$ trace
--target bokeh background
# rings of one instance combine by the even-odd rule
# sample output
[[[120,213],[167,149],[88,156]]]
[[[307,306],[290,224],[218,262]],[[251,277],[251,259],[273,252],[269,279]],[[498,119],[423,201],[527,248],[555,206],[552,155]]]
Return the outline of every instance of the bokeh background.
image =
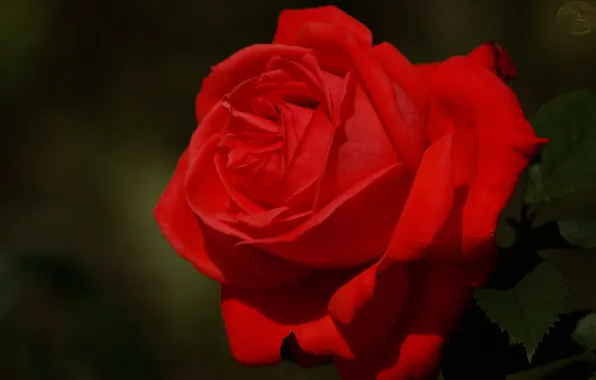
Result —
[[[304,371],[287,364],[274,368],[246,368],[231,360],[219,314],[217,285],[203,277],[174,253],[158,230],[151,213],[195,127],[194,98],[210,67],[246,45],[271,41],[280,9],[324,5],[330,2],[289,0],[219,0],[215,1],[159,0],[4,0],[0,2],[0,107],[1,111],[0,166],[2,181],[0,192],[0,376],[1,380],[106,379],[188,380],[239,379],[338,379],[330,367]],[[388,41],[396,45],[413,63],[434,61],[465,53],[490,38],[507,48],[517,65],[518,76],[511,84],[530,118],[544,101],[575,89],[596,89],[596,33],[585,36],[569,36],[558,30],[554,17],[563,0],[468,0],[372,1],[346,0],[333,2],[369,26],[377,42]]]

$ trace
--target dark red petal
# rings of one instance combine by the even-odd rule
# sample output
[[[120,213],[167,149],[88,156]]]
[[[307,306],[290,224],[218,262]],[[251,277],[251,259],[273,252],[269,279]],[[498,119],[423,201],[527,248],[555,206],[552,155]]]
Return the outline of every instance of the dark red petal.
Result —
[[[454,191],[453,184],[452,146],[452,135],[446,135],[430,146],[422,157],[421,164],[417,172],[409,195],[394,233],[382,259],[387,260],[385,264],[389,265],[391,261],[407,262],[421,259],[427,254],[437,234],[445,222],[452,208]],[[381,264],[381,269],[385,269],[386,265]]]
[[[349,15],[334,6],[323,6],[323,7],[295,10],[291,9],[282,11],[279,16],[277,30],[273,41],[275,44],[298,45],[301,28],[307,23],[315,22],[344,27],[351,31],[355,36],[359,44],[364,48],[370,48],[372,45],[372,34],[367,27]]]
[[[271,272],[268,278],[262,267],[256,267],[250,263],[255,263],[265,257],[263,252],[255,252],[254,248],[249,250],[237,249],[232,251],[233,241],[229,243],[227,251],[217,251],[211,241],[211,231],[199,222],[196,216],[191,210],[187,201],[187,195],[184,184],[185,177],[187,173],[188,155],[186,151],[181,157],[173,176],[161,197],[154,211],[155,218],[162,232],[177,253],[190,262],[204,275],[218,282],[236,286],[259,287],[277,286],[291,279],[287,275],[294,275],[294,279],[306,276],[310,271],[296,267],[295,273],[288,272],[285,262],[281,267],[269,268]],[[268,255],[271,259],[265,258],[261,265],[268,266],[272,263],[280,260],[276,257]]]
[[[402,165],[396,163],[364,179],[329,203],[301,226],[285,234],[274,238],[247,240],[242,244],[254,244],[285,259],[308,267],[327,268],[335,268],[348,267],[366,263],[380,256],[388,243],[409,187],[409,179]]]
[[[321,272],[289,286],[265,290],[245,289],[222,285],[222,296],[221,301],[222,313],[232,354],[236,360],[249,365],[261,365],[274,364],[280,361],[280,347],[285,338],[294,333],[300,349],[312,355],[329,357],[332,353],[347,357],[353,356],[348,345],[342,337],[327,313],[327,301],[332,292],[347,278],[351,276],[353,271],[339,271],[335,272]]]
[[[329,163],[329,156],[337,139],[342,140],[344,135],[336,133],[338,128],[343,128],[346,119],[350,117],[353,110],[354,94],[357,83],[357,76],[348,73],[345,79],[341,79],[330,74],[323,74],[327,86],[330,92],[330,97],[332,108],[332,114],[328,115],[323,107],[319,106],[312,115],[306,127],[302,132],[301,137],[296,143],[293,156],[289,162],[285,178],[283,191],[285,203],[294,207],[314,209],[318,210],[326,204],[325,191],[325,178],[321,177],[327,172],[326,167]],[[286,143],[293,129],[286,129]]]
[[[507,50],[495,43],[491,41],[482,44],[466,55],[466,59],[475,64],[484,67],[503,80],[507,80],[515,77],[516,71],[514,64]],[[414,65],[415,70],[424,80],[433,75],[434,70],[443,62],[434,62]]]
[[[334,291],[348,279],[357,274],[353,269],[345,270],[319,272],[293,285],[274,289],[260,290],[244,289],[226,286],[222,286],[222,311],[231,350],[234,357],[244,364],[255,365],[274,364],[280,361],[280,347],[285,338],[292,334],[294,340],[292,349],[296,352],[318,357],[340,357],[346,359],[352,359],[371,352],[382,343],[398,317],[407,294],[407,277],[404,266],[400,268],[396,266],[394,271],[379,279],[378,290],[370,303],[358,311],[358,315],[348,324],[339,324],[330,317],[327,311],[327,302]]]
[[[419,76],[422,78],[423,82],[427,82],[425,81],[431,76],[434,71],[441,63],[442,62],[433,62],[431,63],[423,63],[414,65],[414,67]]]
[[[311,97],[325,107],[328,115],[330,118],[331,104],[329,94],[322,72],[315,57],[311,54],[304,54],[302,60],[297,62],[287,59],[276,59],[273,66],[277,69],[280,69],[291,75],[293,81],[300,83],[302,85],[306,85],[307,89],[310,91]],[[291,94],[283,94],[287,95]]]
[[[245,194],[237,189],[232,182],[229,173],[225,168],[224,158],[219,153],[215,153],[214,162],[218,177],[225,190],[225,192],[228,196],[243,212],[252,214],[255,213],[260,213],[268,211],[268,210]],[[260,165],[256,161],[255,163],[248,166]]]
[[[331,315],[342,323],[349,324],[359,315],[359,309],[374,308],[370,303],[375,303],[375,298],[387,291],[380,282],[405,276],[402,262],[418,260],[424,257],[432,246],[436,235],[443,225],[449,213],[453,198],[453,186],[451,154],[451,136],[447,135],[433,144],[425,153],[399,221],[383,257],[379,263],[360,275],[338,290],[331,300],[329,306]],[[399,296],[394,295],[384,299],[400,300]],[[396,304],[385,304],[388,311]],[[392,326],[378,324],[380,329]],[[401,287],[394,284],[390,284],[393,289]],[[398,311],[394,316],[400,315]]]
[[[341,332],[346,336],[350,337],[350,341],[353,345],[356,357],[367,353],[379,346],[387,337],[403,310],[403,306],[408,296],[408,274],[404,265],[396,264],[382,273],[377,273],[377,263],[364,271],[337,290],[332,297],[329,303],[329,313],[337,322]]]
[[[315,324],[305,325],[295,331],[297,340],[301,348],[307,353],[350,360],[376,352],[377,348],[382,344],[398,319],[408,295],[408,277],[404,266],[395,265],[389,270],[377,277],[374,293],[365,305],[359,305],[354,316],[345,323],[339,322],[337,318],[328,314]],[[361,291],[366,292],[367,283],[361,290],[355,289],[363,283],[359,279],[368,278],[369,274],[375,272],[376,264],[373,264],[344,285],[338,285],[339,289],[333,296],[335,300],[336,311],[343,311],[349,309],[354,305],[350,297],[357,294]],[[330,276],[326,271],[317,275],[325,277]],[[322,291],[320,286],[309,291]],[[351,276],[357,275],[353,270],[348,270]],[[325,292],[325,297],[330,298],[330,294]]]
[[[359,46],[353,34],[347,29],[319,23],[311,23],[304,26],[300,38],[302,45],[321,50],[330,46],[340,48],[348,54],[353,67],[357,70],[363,82],[363,86],[367,91],[381,119],[392,144],[396,152],[406,164],[409,169],[416,169],[424,149],[424,141],[420,139],[415,131],[410,131],[404,120],[398,101],[394,83],[370,51]]]
[[[268,287],[284,285],[295,281],[309,274],[310,270],[296,265],[252,246],[237,246],[241,239],[251,239],[250,235],[226,222],[219,217],[225,211],[230,198],[216,170],[214,160],[216,148],[220,141],[222,135],[214,135],[201,146],[196,146],[200,140],[200,127],[191,140],[188,156],[188,169],[185,180],[186,191],[185,196],[189,206],[201,223],[204,234],[208,235],[206,241],[207,253],[211,259],[219,264],[233,267],[246,276],[247,280],[242,282],[234,282],[232,277],[221,282],[246,287]]]
[[[248,79],[259,76],[264,70],[270,58],[276,55],[294,60],[300,60],[302,56],[311,51],[302,47],[266,44],[256,44],[240,50],[222,62],[212,67],[209,75],[203,82],[203,86],[196,99],[196,115],[199,122],[202,121],[206,114],[210,112],[213,106],[225,95],[229,93],[238,85]]]
[[[305,131],[309,123],[313,116],[314,111],[312,109],[289,103],[283,102],[279,107],[283,126],[284,140],[284,165],[286,168],[293,159],[297,149],[299,141],[301,141]]]
[[[208,277],[220,282],[224,282],[226,277],[218,266],[213,263],[205,251],[205,245],[204,236],[196,217],[191,210],[186,199],[186,192],[184,186],[184,179],[186,175],[188,162],[188,154],[186,150],[180,158],[172,178],[160,198],[154,210],[154,215],[163,234],[177,253],[191,262],[200,271]]]
[[[356,80],[350,80],[354,88],[344,97],[341,107],[340,124],[335,132],[332,144],[329,151],[323,177],[321,182],[315,209],[320,209],[355,184],[365,178],[386,167],[398,162],[398,158],[375,110],[361,84]]]
[[[410,280],[409,293],[402,315],[385,341],[374,353],[351,360],[336,359],[334,363],[343,380],[387,380],[436,379],[444,345],[457,323],[471,297],[469,282],[475,268],[455,266],[451,267],[432,264],[428,260],[407,266]]]
[[[199,148],[200,152],[198,155],[192,155],[191,150],[197,146],[192,142],[196,140],[191,138],[191,144],[189,148],[189,164],[188,173],[186,177],[186,186],[188,203],[195,214],[206,224],[217,230],[241,239],[249,237],[241,232],[232,228],[217,217],[218,213],[222,212],[226,210],[227,203],[230,198],[215,168],[214,159],[217,147],[222,135],[215,135],[202,146]]]
[[[316,180],[322,174],[332,141],[337,126],[329,119],[325,106],[319,106],[313,113],[303,133],[302,138],[297,144],[291,161],[287,163],[283,186],[283,196],[286,200],[291,197],[306,184]]]
[[[235,129],[245,131],[255,130],[257,132],[275,134],[279,134],[279,127],[276,122],[260,116],[249,112],[245,112],[235,109],[227,102],[223,101],[222,103],[231,115],[233,119],[238,119],[239,124],[241,127]]]
[[[373,47],[372,52],[375,57],[380,63],[385,71],[394,82],[396,87],[398,103],[401,112],[409,128],[413,140],[417,146],[424,145],[426,140],[425,133],[425,124],[428,112],[428,96],[421,76],[417,69],[391,44],[385,42]]]
[[[515,77],[516,71],[514,64],[507,50],[506,50],[499,45],[491,41],[483,44],[476,48],[466,56],[473,62],[488,69],[502,79],[507,80]]]
[[[267,288],[284,286],[297,281],[311,274],[313,270],[295,265],[250,245],[237,245],[239,239],[217,230],[199,221],[205,236],[206,246],[206,251],[215,263],[232,267],[246,277],[247,281],[243,283],[233,283],[229,280],[222,283],[233,286],[240,286],[246,288]]]
[[[195,100],[195,115],[198,122],[200,123],[203,119],[211,110],[222,98],[222,94],[214,92],[213,93],[211,89],[210,78],[206,76],[203,80],[201,88]]]
[[[449,238],[442,239],[436,248],[436,255],[445,259],[475,259],[494,244],[494,233],[498,216],[511,196],[521,173],[532,157],[537,154],[545,140],[536,138],[514,94],[499,78],[463,57],[454,57],[438,66],[429,81],[430,89],[451,121],[455,124],[456,135],[464,140],[462,134],[466,127],[458,126],[464,124],[473,129],[477,146],[475,173],[469,176],[473,178],[460,216],[451,218],[445,228],[458,228],[449,224],[461,223],[460,234],[443,234]]]
[[[301,368],[308,368],[328,364],[332,361],[330,357],[317,356],[304,352],[300,346],[298,342],[294,333],[292,333],[285,338],[282,344],[282,358],[287,358],[283,355],[289,355],[290,360],[294,363],[298,364]]]
[[[229,124],[230,115],[222,102],[216,102],[211,108],[209,113],[205,116],[197,129],[193,132],[189,152],[189,160],[193,162],[193,157],[199,154],[202,146],[211,138],[215,135],[221,134]]]
[[[258,238],[264,238],[272,236],[277,236],[297,227],[309,219],[312,215],[312,211],[297,212],[289,207],[283,206],[283,207],[266,211],[260,213],[248,214],[234,214],[230,212],[220,214],[218,218],[244,231],[251,236]]]

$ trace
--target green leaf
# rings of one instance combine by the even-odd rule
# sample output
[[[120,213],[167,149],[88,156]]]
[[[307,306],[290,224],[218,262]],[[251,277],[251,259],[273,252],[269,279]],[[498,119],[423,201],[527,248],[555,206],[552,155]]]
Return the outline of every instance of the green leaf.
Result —
[[[490,319],[505,330],[526,348],[528,359],[530,361],[538,345],[558,319],[563,310],[568,293],[566,283],[557,267],[552,263],[544,261],[522,279],[514,288],[503,291],[488,289],[479,289],[474,291],[474,298]]]
[[[538,112],[532,123],[536,133],[540,137],[549,138],[549,144],[542,149],[540,163],[530,165],[527,171],[529,179],[525,193],[525,202],[530,203],[536,203],[545,202],[565,196],[596,179],[596,148],[596,91],[576,91],[558,97],[542,106]]]
[[[572,338],[579,344],[587,349],[592,350],[596,350],[596,313],[590,313],[579,321],[578,322],[572,334]]]
[[[596,220],[568,220],[558,222],[561,235],[570,243],[585,248],[592,248],[596,247]]]

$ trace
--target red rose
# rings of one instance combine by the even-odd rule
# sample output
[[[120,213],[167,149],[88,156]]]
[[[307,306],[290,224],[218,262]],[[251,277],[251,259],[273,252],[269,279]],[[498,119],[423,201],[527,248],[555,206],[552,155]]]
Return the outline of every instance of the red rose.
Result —
[[[364,25],[332,6],[312,9],[283,11],[273,43],[246,47],[212,68],[197,98],[198,126],[154,212],[160,227],[176,251],[207,276],[221,283],[221,304],[232,355],[240,362],[251,365],[278,364],[284,339],[298,362],[306,366],[331,358],[343,379],[430,379],[436,376],[442,347],[470,298],[470,287],[486,280],[495,258],[494,235],[497,218],[515,188],[520,173],[544,141],[536,138],[515,97],[503,81],[515,73],[507,52],[491,42],[482,45],[467,56],[458,56],[439,63],[412,66],[390,43],[373,46],[371,33]]]

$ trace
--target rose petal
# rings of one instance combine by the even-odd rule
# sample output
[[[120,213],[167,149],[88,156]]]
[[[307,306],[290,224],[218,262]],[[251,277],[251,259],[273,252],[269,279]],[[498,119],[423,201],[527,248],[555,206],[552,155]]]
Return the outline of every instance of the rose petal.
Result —
[[[253,246],[248,245],[238,246],[239,239],[217,230],[199,221],[205,237],[207,254],[216,262],[224,262],[231,266],[233,265],[238,270],[246,273],[247,277],[251,277],[252,281],[242,284],[233,284],[228,281],[222,282],[233,286],[241,286],[245,288],[267,288],[284,286],[300,280],[311,274],[312,270],[290,263]]]
[[[221,155],[214,152],[215,158],[214,156],[215,167],[218,176],[225,191],[232,201],[246,213],[250,214],[255,213],[266,212],[267,209],[236,188],[232,182],[228,170],[225,169],[224,159]],[[258,163],[254,163],[254,165],[259,165]]]
[[[509,52],[494,42],[490,41],[483,44],[476,48],[466,56],[471,61],[486,68],[495,74],[500,78],[504,80],[508,80],[515,77],[516,71],[514,64],[509,54]]]
[[[452,139],[448,134],[436,142],[426,151],[404,207],[399,221],[389,244],[381,261],[366,272],[357,277],[337,292],[331,300],[329,306],[331,315],[343,323],[350,323],[357,314],[357,311],[374,301],[374,296],[383,289],[376,289],[381,278],[396,278],[395,272],[401,270],[402,266],[401,262],[407,262],[421,259],[431,248],[436,235],[441,229],[447,218],[452,204],[453,194],[451,153]],[[398,296],[390,299],[399,299]]]
[[[361,274],[365,277],[358,276],[353,280],[342,286],[333,296],[329,311],[340,333],[348,343],[355,357],[344,357],[345,359],[353,359],[377,350],[391,331],[403,311],[403,307],[408,296],[408,278],[405,266],[396,265],[376,277],[374,291],[370,296],[366,294],[369,290],[368,281],[361,279],[370,278],[376,271],[376,264]],[[345,317],[343,322],[337,317]],[[366,302],[357,302],[363,300],[366,298]],[[364,293],[366,297],[361,297]]]
[[[202,146],[197,146],[198,129],[191,140],[189,148],[188,170],[185,180],[187,202],[193,212],[200,220],[204,234],[210,233],[206,249],[213,260],[231,263],[257,279],[241,284],[247,287],[260,287],[277,286],[289,283],[301,278],[310,273],[308,269],[293,264],[281,258],[250,246],[243,247],[236,246],[239,241],[253,238],[236,225],[232,225],[220,219],[220,214],[226,210],[230,198],[215,167],[214,158],[216,149],[222,135],[215,135]]]
[[[407,278],[403,266],[400,270],[380,279],[379,290],[371,302],[358,312],[358,316],[348,325],[337,324],[327,313],[327,302],[332,293],[344,282],[356,274],[354,269],[318,272],[298,283],[281,288],[261,290],[245,289],[226,286],[222,286],[222,311],[231,350],[234,357],[242,363],[252,365],[274,364],[280,361],[280,347],[285,338],[293,334],[295,340],[293,349],[311,355],[322,357],[339,357],[350,359],[369,353],[379,346],[391,329],[400,312],[407,293]],[[391,305],[387,305],[387,299],[392,299]],[[372,331],[369,326],[376,326]]]
[[[230,104],[224,101],[222,103],[227,110],[233,118],[233,120],[236,119],[240,122],[241,127],[235,129],[240,130],[250,130],[254,129],[255,131],[273,134],[279,134],[280,130],[279,125],[275,122],[266,118],[259,116],[255,114],[238,110],[232,108]]]
[[[470,277],[476,268],[470,267],[450,267],[432,264],[426,261],[407,266],[410,280],[409,294],[401,316],[382,346],[373,353],[354,360],[335,359],[334,364],[343,380],[395,380],[422,379],[436,379],[444,345],[472,296],[469,287]]]
[[[275,238],[247,240],[240,244],[254,244],[285,259],[308,267],[327,268],[343,268],[366,263],[380,255],[387,245],[405,198],[409,185],[409,179],[402,164],[396,163],[364,179],[321,209],[310,219],[299,227]]]
[[[302,139],[298,143],[291,161],[287,163],[287,168],[284,177],[283,190],[282,192],[284,199],[288,199],[307,183],[311,182],[319,177],[323,171],[324,167],[334,134],[336,127],[329,118],[324,105],[318,107],[313,113],[303,133]]]
[[[280,215],[288,212],[289,208],[285,206],[261,212],[236,216],[235,220],[239,223],[247,225],[256,229],[264,229],[277,219],[280,218]]]
[[[227,203],[230,198],[224,186],[216,169],[214,158],[216,154],[216,149],[221,139],[222,135],[215,135],[200,147],[195,146],[196,139],[193,135],[189,149],[189,154],[188,171],[185,179],[188,203],[193,212],[205,223],[215,229],[239,238],[249,238],[240,231],[234,229],[222,222],[217,217],[218,213],[225,210]],[[194,149],[198,150],[198,154],[193,152]]]
[[[264,290],[255,290],[226,286],[222,286],[221,307],[231,352],[235,359],[244,364],[253,365],[277,364],[280,360],[280,348],[284,339],[293,333],[301,350],[314,355],[327,356],[331,354],[330,346],[343,356],[351,356],[349,348],[328,316],[326,309],[327,300],[332,291],[352,274],[347,271],[319,273],[295,284],[280,288]]]
[[[399,317],[408,294],[408,274],[404,265],[395,264],[389,269],[379,274],[377,270],[378,266],[374,264],[337,290],[330,299],[329,306],[329,313],[338,323],[340,330],[344,335],[352,337],[351,341],[355,342],[354,346],[358,348],[355,352],[357,357],[375,347],[379,346],[390,332]]]
[[[205,116],[200,124],[194,132],[191,138],[191,146],[189,150],[189,160],[192,161],[194,156],[200,153],[201,147],[211,138],[215,135],[223,132],[229,124],[230,119],[230,115],[226,108],[222,102],[217,102],[211,109],[209,113]]]
[[[372,53],[388,75],[395,82],[396,95],[401,113],[408,126],[413,144],[416,144],[418,150],[423,150],[426,142],[425,131],[425,123],[428,116],[428,98],[423,80],[418,72],[410,62],[391,44],[385,42],[373,47]]]
[[[402,115],[397,99],[394,84],[379,62],[375,59],[370,50],[364,49],[358,44],[353,34],[347,29],[320,23],[309,23],[304,26],[300,38],[301,44],[312,48],[316,51],[331,46],[340,48],[348,54],[353,67],[357,70],[370,97],[381,119],[392,144],[395,150],[410,169],[416,168],[422,155],[424,146],[420,144],[420,140],[415,132],[409,130]]]
[[[501,80],[464,57],[454,57],[439,65],[428,80],[435,97],[455,127],[456,140],[460,140],[460,148],[469,147],[472,142],[462,135],[467,128],[458,126],[463,124],[473,129],[477,146],[474,174],[467,173],[467,177],[472,179],[461,215],[454,211],[445,228],[460,229],[461,233],[443,233],[437,244],[435,256],[450,260],[473,260],[488,250],[494,243],[494,233],[498,216],[514,191],[520,174],[533,156],[537,154],[545,140],[536,138],[514,94]],[[457,163],[459,170],[464,173],[471,168],[460,169],[459,165],[470,165],[461,159]],[[463,173],[459,178],[466,178]]]
[[[514,78],[516,73],[516,69],[508,51],[494,42],[490,41],[482,44],[466,55],[466,59],[475,64],[484,67],[503,80],[508,80]],[[431,76],[435,70],[443,62],[435,62],[431,63],[427,63],[414,65],[415,70],[423,79]]]
[[[427,79],[431,76],[434,71],[442,62],[432,62],[430,63],[423,63],[414,65],[415,70],[425,83]]]
[[[321,182],[315,209],[321,208],[361,180],[388,166],[398,162],[398,158],[375,110],[361,84],[356,80],[352,80],[353,88],[342,101],[341,123],[335,132],[332,145],[328,155],[323,177]]]
[[[277,59],[273,65],[276,69],[280,69],[289,74],[293,80],[306,86],[310,91],[311,96],[320,104],[323,104],[329,116],[331,115],[331,103],[327,86],[323,78],[323,75],[316,59],[312,54],[304,54],[302,60],[297,62],[287,59]]]
[[[299,141],[301,140],[314,112],[312,109],[284,102],[280,106],[280,112],[283,125],[284,140],[284,168],[286,168],[293,159],[297,149]]]
[[[259,76],[264,70],[270,58],[276,55],[294,60],[298,60],[310,50],[301,47],[293,46],[265,44],[256,44],[240,50],[222,62],[212,67],[211,72],[203,82],[202,88],[196,99],[196,115],[199,122],[203,120],[204,116],[208,113],[217,102],[221,100],[224,95],[230,92],[238,85],[248,79]]]
[[[205,275],[217,281],[224,281],[225,277],[222,272],[209,258],[205,252],[203,233],[186,200],[186,192],[184,188],[184,179],[187,171],[188,161],[188,153],[186,150],[180,158],[176,167],[174,174],[160,198],[154,210],[154,215],[162,232],[177,253],[191,262]]]
[[[453,192],[452,141],[452,135],[446,135],[430,146],[422,158],[421,164],[416,174],[414,181],[397,226],[383,257],[386,262],[381,264],[380,269],[386,268],[392,261],[407,262],[421,259],[427,254],[437,234],[445,222],[451,210],[453,199]]]
[[[219,215],[219,219],[224,221],[256,238],[264,238],[272,236],[277,236],[295,228],[309,219],[313,215],[311,211],[298,212],[285,206],[280,208],[253,214],[243,214],[223,213]]]
[[[345,27],[354,34],[359,44],[364,48],[370,48],[372,45],[372,34],[367,27],[352,17],[334,6],[324,6],[322,7],[294,10],[285,10],[280,13],[277,29],[274,39],[274,44],[298,45],[301,28],[307,23],[316,22]]]
[[[218,282],[235,286],[260,287],[278,286],[305,276],[310,272],[305,269],[283,262],[276,257],[261,252],[236,250],[231,255],[227,252],[215,250],[206,239],[204,226],[200,224],[197,218],[188,205],[185,187],[185,178],[188,167],[188,151],[184,152],[179,161],[173,176],[159,200],[154,212],[155,217],[162,232],[177,253],[190,262],[204,275]]]

